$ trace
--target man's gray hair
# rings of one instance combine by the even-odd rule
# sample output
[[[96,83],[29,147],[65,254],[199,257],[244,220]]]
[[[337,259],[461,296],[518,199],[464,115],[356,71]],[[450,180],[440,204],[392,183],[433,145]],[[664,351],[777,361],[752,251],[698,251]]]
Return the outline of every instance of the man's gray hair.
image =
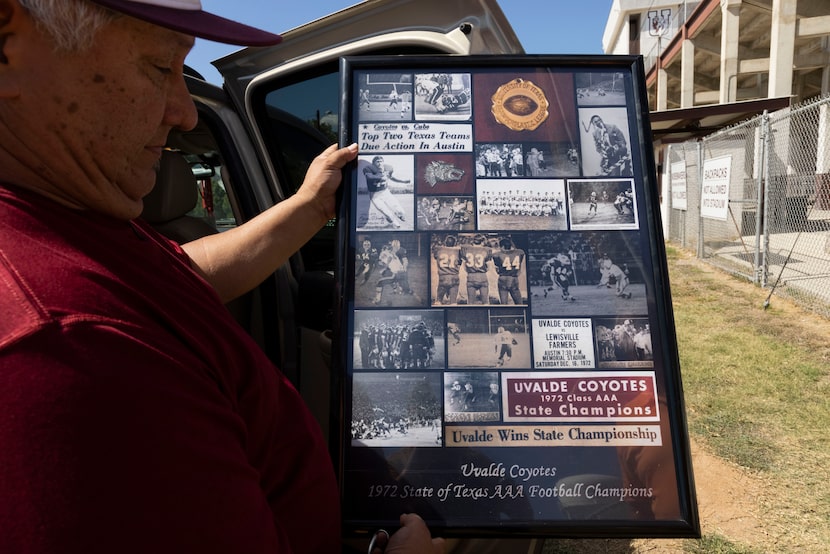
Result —
[[[87,0],[18,0],[21,4],[30,14],[35,21],[40,31],[54,39],[56,51],[78,51],[89,47],[92,43],[96,34],[101,27],[121,16]]]

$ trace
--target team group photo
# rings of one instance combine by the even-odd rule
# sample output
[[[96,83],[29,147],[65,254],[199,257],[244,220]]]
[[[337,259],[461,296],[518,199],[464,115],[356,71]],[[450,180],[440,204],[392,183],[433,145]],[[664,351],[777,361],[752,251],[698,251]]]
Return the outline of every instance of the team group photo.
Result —
[[[529,180],[530,179],[512,180],[492,179],[480,181],[477,191],[477,219],[481,230],[511,229],[516,230],[565,230],[567,226],[567,215],[565,187],[565,181],[561,179]]]
[[[445,325],[443,312],[435,310],[396,310],[392,311],[378,310],[361,310],[355,312],[355,324],[353,344],[353,367],[357,369],[389,371],[442,369],[446,367],[445,356]]]

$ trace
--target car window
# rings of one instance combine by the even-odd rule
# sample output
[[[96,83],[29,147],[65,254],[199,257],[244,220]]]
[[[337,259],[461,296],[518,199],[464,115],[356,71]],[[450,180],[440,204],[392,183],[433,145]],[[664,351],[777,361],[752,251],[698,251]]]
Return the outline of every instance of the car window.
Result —
[[[291,82],[283,81],[280,86],[266,92],[262,97],[262,110],[267,116],[258,120],[278,178],[286,195],[293,195],[302,184],[306,172],[313,158],[331,144],[337,142],[338,115],[339,111],[337,106],[339,79],[335,65],[332,70],[316,75],[304,75],[298,80]],[[306,270],[334,270],[334,258],[335,222],[331,221],[300,250]]]
[[[205,157],[190,154],[185,156],[197,181],[200,199],[196,206],[186,215],[202,218],[221,232],[237,226],[237,223],[222,176],[222,165],[217,156]]]

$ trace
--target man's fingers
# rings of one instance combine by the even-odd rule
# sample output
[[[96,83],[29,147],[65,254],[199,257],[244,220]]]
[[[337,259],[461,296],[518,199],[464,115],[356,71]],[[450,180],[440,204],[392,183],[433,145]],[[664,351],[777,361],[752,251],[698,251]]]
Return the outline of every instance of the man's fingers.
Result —
[[[321,156],[326,158],[326,162],[333,168],[340,169],[357,156],[358,148],[358,144],[354,143],[343,148],[339,148],[335,143],[322,152]]]

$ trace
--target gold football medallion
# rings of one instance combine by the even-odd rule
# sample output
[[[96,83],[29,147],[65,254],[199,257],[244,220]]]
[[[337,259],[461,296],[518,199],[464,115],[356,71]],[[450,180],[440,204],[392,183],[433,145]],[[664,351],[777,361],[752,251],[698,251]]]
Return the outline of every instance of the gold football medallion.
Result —
[[[534,130],[546,120],[549,114],[548,109],[549,105],[543,90],[530,81],[526,81],[521,78],[517,78],[500,86],[492,96],[492,106],[491,110],[497,122],[515,131]]]

